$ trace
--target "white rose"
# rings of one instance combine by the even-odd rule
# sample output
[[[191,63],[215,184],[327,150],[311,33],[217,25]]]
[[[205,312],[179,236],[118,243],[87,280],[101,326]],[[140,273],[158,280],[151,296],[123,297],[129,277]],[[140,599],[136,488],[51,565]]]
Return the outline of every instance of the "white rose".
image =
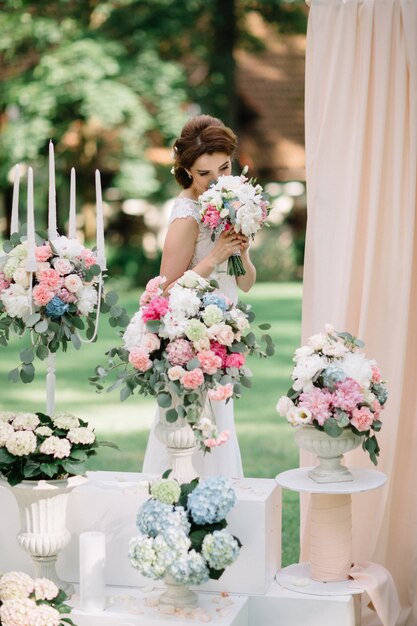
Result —
[[[312,423],[312,415],[309,409],[305,408],[301,408],[295,406],[289,410],[286,417],[289,423],[290,423],[294,426],[299,426],[304,424],[308,424]]]
[[[193,342],[193,346],[196,351],[198,352],[210,349],[210,341],[208,337],[203,337],[203,338]]]
[[[81,278],[76,274],[72,274],[68,276],[67,275],[64,281],[65,288],[72,293],[76,293],[80,291],[83,287],[83,284]]]
[[[54,269],[62,276],[64,276],[68,274],[73,270],[74,266],[68,259],[60,258],[54,258],[52,262]]]
[[[30,283],[30,273],[27,272],[26,269],[22,268],[23,267],[18,267],[13,274],[13,279],[15,283],[25,288],[28,288]]]
[[[180,366],[178,365],[172,367],[168,369],[167,373],[168,377],[171,381],[175,381],[178,380],[185,374],[186,370]]]
[[[278,413],[281,417],[286,417],[288,412],[295,406],[292,400],[287,396],[283,396],[281,397],[280,397],[276,406],[276,409]]]
[[[143,338],[142,341],[142,346],[150,353],[160,348],[160,340],[157,335],[156,335],[152,333],[146,333]]]
[[[231,327],[226,324],[222,323],[211,326],[207,331],[208,338],[218,341],[221,345],[231,346],[235,338],[235,335]]]

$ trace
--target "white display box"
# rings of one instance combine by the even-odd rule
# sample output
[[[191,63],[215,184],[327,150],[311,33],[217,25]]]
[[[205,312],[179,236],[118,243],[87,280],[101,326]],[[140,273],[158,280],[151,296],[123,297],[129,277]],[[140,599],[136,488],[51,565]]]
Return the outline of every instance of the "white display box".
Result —
[[[130,564],[128,557],[129,540],[137,533],[135,522],[139,506],[148,498],[148,476],[137,473],[103,472],[89,472],[87,482],[77,488],[71,493],[68,509],[68,527],[72,534],[70,543],[59,555],[57,566],[58,575],[65,581],[79,582],[79,534],[86,531],[103,531],[106,535],[106,584],[127,587],[149,586],[149,580],[141,576]],[[231,480],[237,496],[236,505],[228,516],[229,530],[240,539],[243,545],[238,560],[228,568],[218,581],[210,581],[197,589],[204,591],[221,591],[246,594],[264,594],[269,588],[276,572],[280,568],[281,554],[281,489],[273,479],[247,479]],[[5,488],[0,490],[0,509],[2,513],[0,520],[0,571],[19,569],[31,572],[30,559],[13,540],[19,529],[19,518],[17,505],[11,493]]]

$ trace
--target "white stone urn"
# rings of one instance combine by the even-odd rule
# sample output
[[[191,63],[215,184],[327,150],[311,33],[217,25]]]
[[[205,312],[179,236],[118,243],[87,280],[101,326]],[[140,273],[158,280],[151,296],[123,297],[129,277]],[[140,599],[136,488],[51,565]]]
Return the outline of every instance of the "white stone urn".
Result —
[[[195,433],[193,429],[185,418],[179,418],[173,423],[168,422],[165,417],[167,411],[159,407],[159,420],[156,426],[156,434],[159,439],[166,447],[172,458],[172,471],[169,477],[176,480],[181,484],[189,482],[198,476],[198,474],[193,465],[192,458],[197,448],[197,443]]]
[[[66,518],[68,499],[73,488],[83,483],[87,479],[81,476],[74,476],[63,480],[25,480],[14,486],[10,486],[6,479],[0,477],[0,484],[11,490],[18,504],[21,526],[17,539],[20,546],[31,556],[34,566],[34,577],[47,578],[53,581],[60,588],[69,593],[73,592],[72,585],[66,583],[59,578],[56,572],[55,567],[59,552],[69,543],[70,533],[66,526]]]
[[[295,436],[295,441],[299,447],[317,455],[320,464],[309,472],[309,477],[319,483],[344,482],[353,480],[353,476],[347,467],[341,464],[343,454],[361,445],[363,437],[356,435],[350,428],[345,428],[339,437],[331,437],[326,433],[317,429],[309,424],[296,429]]]
[[[168,605],[180,608],[192,608],[197,606],[198,602],[198,595],[189,589],[186,585],[178,583],[175,580],[171,575],[167,575],[164,580],[166,589],[159,597],[159,604],[164,605]]]

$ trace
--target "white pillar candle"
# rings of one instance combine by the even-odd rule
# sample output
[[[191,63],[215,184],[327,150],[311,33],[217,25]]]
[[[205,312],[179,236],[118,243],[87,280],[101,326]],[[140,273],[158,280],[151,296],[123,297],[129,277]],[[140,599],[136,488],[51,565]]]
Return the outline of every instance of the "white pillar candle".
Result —
[[[15,167],[14,175],[13,194],[12,204],[11,221],[10,234],[18,232],[19,226],[19,217],[18,213],[19,211],[18,207],[19,201],[19,190],[20,176],[20,172],[19,163]]]
[[[49,146],[49,184],[48,207],[48,238],[51,240],[57,239],[56,203],[55,175],[54,147],[52,141],[50,141]]]
[[[105,533],[101,532],[85,532],[80,534],[79,541],[80,584],[80,594],[81,610],[88,612],[100,612],[104,610],[105,606]]]
[[[106,270],[105,244],[104,243],[104,220],[103,211],[102,194],[100,173],[97,169],[95,173],[96,193],[96,230],[97,264],[101,267],[102,271]]]
[[[34,211],[33,188],[33,171],[30,166],[28,169],[27,203],[27,252],[26,267],[27,271],[35,272],[37,268],[35,252],[35,228]]]
[[[71,168],[70,189],[70,204],[69,215],[68,238],[76,238],[76,183],[75,168]]]

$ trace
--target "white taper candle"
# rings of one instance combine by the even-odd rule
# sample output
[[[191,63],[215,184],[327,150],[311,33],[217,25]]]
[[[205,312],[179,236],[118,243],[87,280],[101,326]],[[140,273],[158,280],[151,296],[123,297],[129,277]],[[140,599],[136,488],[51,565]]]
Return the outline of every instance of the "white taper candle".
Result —
[[[71,168],[70,189],[70,206],[69,213],[68,238],[76,238],[76,181],[75,168]]]
[[[105,244],[104,241],[104,220],[103,211],[102,194],[100,173],[98,168],[95,173],[96,193],[96,231],[97,263],[101,268],[102,270],[106,270]]]
[[[10,234],[18,232],[19,228],[19,194],[20,172],[20,168],[18,163],[15,167],[14,176],[13,193],[12,206],[11,219]]]
[[[49,146],[49,184],[48,207],[48,238],[51,240],[57,239],[57,233],[56,206],[55,174],[54,147],[52,141],[50,141]]]
[[[101,532],[85,532],[80,534],[79,541],[80,587],[80,597],[82,610],[88,612],[99,612],[104,610],[105,606],[105,533]]]
[[[30,166],[28,169],[27,198],[27,252],[26,267],[27,271],[35,272],[37,268],[35,252],[35,226],[34,211],[33,188],[33,171]]]

